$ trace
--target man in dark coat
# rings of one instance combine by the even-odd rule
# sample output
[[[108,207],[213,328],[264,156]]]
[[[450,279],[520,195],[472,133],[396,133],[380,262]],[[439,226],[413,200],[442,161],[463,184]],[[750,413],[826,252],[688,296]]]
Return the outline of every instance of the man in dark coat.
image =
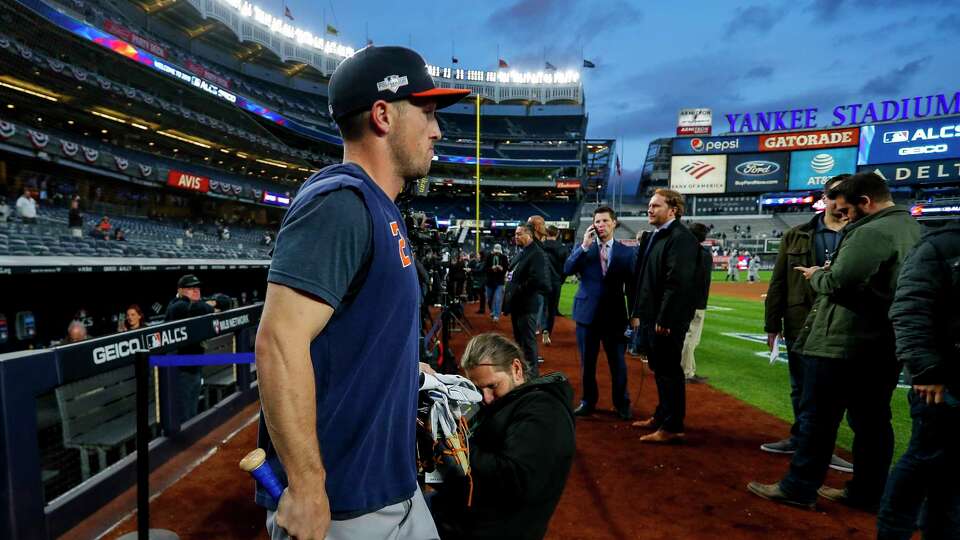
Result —
[[[483,405],[472,421],[470,443],[471,483],[459,478],[445,478],[431,502],[431,509],[441,538],[458,540],[501,539],[533,540],[543,538],[549,522],[562,494],[572,463],[575,450],[575,429],[571,405],[573,394],[572,387],[561,373],[553,373],[540,378],[529,378],[520,359],[522,352],[516,344],[499,334],[488,333],[474,337],[465,348],[461,366],[483,395]]]
[[[200,281],[194,274],[188,274],[179,278],[177,286],[177,296],[168,304],[165,315],[166,322],[184,319],[215,312],[215,307],[201,298]],[[198,413],[198,401],[201,393],[202,375],[201,366],[184,366],[176,368],[180,404],[179,419],[182,423]],[[198,355],[204,353],[203,345],[198,344],[178,348],[177,354],[185,355],[192,354]]]
[[[633,302],[631,325],[640,333],[639,346],[647,355],[650,368],[654,371],[659,400],[655,413],[648,419],[635,422],[633,426],[657,430],[640,438],[641,442],[656,443],[680,442],[684,439],[685,395],[685,379],[681,363],[683,343],[688,327],[695,313],[696,287],[691,287],[697,267],[699,243],[686,227],[680,223],[684,208],[683,196],[675,191],[658,188],[648,204],[648,222],[656,228],[638,246],[636,298]]]
[[[910,539],[916,529],[921,506],[925,501],[926,511],[922,526],[924,538],[960,538],[960,486],[955,480],[960,477],[960,448],[955,430],[960,423],[960,318],[956,315],[960,303],[960,222],[955,222],[929,231],[903,263],[890,315],[896,337],[897,359],[904,361],[913,387],[908,395],[913,423],[913,430],[908,448],[890,474],[878,518],[878,539]]]
[[[550,274],[551,282],[551,293],[546,300],[547,316],[545,326],[542,331],[543,345],[550,345],[555,319],[557,315],[562,288],[565,276],[564,271],[564,264],[569,254],[568,250],[559,239],[559,230],[551,224],[547,229],[547,238],[541,243],[546,254],[552,270]]]
[[[696,366],[695,351],[700,342],[706,312],[713,267],[712,253],[709,247],[701,245],[705,241],[708,230],[706,226],[701,223],[694,223],[688,228],[700,244],[697,267],[693,282],[696,289],[695,313],[685,337],[682,353],[682,366],[687,383],[702,383],[707,379],[696,375]]]
[[[547,275],[546,258],[541,247],[534,240],[533,231],[527,223],[517,226],[515,240],[520,250],[511,262],[510,270],[508,274],[504,298],[504,312],[510,314],[515,339],[523,351],[529,374],[535,377],[539,374],[536,328],[540,296],[549,292],[550,286]]]

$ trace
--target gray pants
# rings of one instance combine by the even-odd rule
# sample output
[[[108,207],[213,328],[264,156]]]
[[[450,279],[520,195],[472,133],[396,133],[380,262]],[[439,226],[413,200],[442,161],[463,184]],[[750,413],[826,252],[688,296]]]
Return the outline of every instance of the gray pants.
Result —
[[[416,493],[410,499],[352,519],[331,521],[326,540],[351,540],[355,539],[372,540],[439,540],[439,535],[423,495],[418,486]],[[275,524],[275,512],[268,510],[266,524],[271,540],[287,540],[291,538],[284,530]]]

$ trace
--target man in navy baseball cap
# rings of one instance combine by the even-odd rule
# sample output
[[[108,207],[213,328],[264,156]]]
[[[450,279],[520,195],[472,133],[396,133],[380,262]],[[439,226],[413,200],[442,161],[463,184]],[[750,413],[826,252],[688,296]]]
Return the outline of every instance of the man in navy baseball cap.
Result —
[[[368,111],[377,100],[392,102],[403,100],[424,100],[436,102],[438,110],[452,105],[471,92],[465,89],[437,88],[431,76],[427,73],[425,60],[416,52],[403,47],[393,46],[376,47],[371,45],[360,50],[343,61],[337,68],[331,78],[329,86],[329,104],[330,114],[339,125],[342,119],[363,111]]]
[[[271,538],[390,538],[400,540],[433,540],[439,536],[418,485],[415,465],[417,394],[419,386],[419,282],[404,220],[395,201],[406,185],[427,175],[434,155],[433,146],[441,137],[435,110],[456,102],[470,91],[436,88],[420,56],[407,48],[370,46],[341,62],[329,83],[329,108],[343,135],[343,163],[329,166],[310,177],[301,187],[285,215],[276,240],[257,340],[258,381],[263,408],[258,444],[287,488],[278,501],[259,487],[256,501],[267,509],[266,525]],[[378,320],[371,332],[370,319]]]

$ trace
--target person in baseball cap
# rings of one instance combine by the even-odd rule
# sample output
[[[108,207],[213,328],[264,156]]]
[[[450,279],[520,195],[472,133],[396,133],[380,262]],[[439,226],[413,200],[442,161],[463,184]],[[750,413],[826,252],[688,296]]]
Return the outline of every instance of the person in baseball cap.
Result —
[[[178,281],[178,288],[189,288],[200,287],[202,283],[195,275],[191,274],[187,274],[180,277]]]
[[[329,112],[339,126],[342,120],[358,112],[367,111],[378,100],[393,102],[410,99],[432,101],[441,109],[454,104],[471,92],[465,89],[437,88],[427,70],[425,61],[417,52],[403,47],[393,46],[376,47],[372,45],[361,49],[341,63],[332,75],[329,86]]]
[[[256,356],[262,413],[257,444],[288,487],[276,501],[259,485],[255,501],[266,509],[266,528],[271,538],[385,538],[427,540],[439,538],[417,480],[414,451],[419,367],[419,311],[420,287],[404,219],[395,201],[404,187],[427,175],[434,156],[433,145],[442,137],[435,112],[469,94],[468,90],[436,88],[421,56],[408,48],[369,46],[342,61],[329,82],[329,109],[343,136],[343,163],[323,168],[302,185],[282,220],[268,274],[266,297],[258,331]],[[327,384],[331,381],[364,381],[360,384]],[[370,332],[370,320],[376,320],[377,331]]]

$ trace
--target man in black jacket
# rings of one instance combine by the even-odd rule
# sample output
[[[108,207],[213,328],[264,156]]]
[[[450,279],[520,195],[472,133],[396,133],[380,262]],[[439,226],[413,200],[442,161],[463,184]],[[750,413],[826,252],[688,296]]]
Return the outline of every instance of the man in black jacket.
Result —
[[[515,240],[520,250],[511,262],[510,271],[507,275],[507,280],[504,298],[504,312],[510,314],[515,339],[522,348],[529,373],[535,377],[539,374],[536,328],[539,305],[539,296],[547,294],[550,289],[546,266],[546,257],[542,249],[534,240],[532,228],[526,223],[516,227]]]
[[[180,320],[210,313],[214,313],[215,309],[210,302],[202,300],[200,288],[201,284],[200,280],[193,274],[188,274],[179,278],[177,286],[177,296],[168,304],[165,314],[165,322]],[[177,368],[177,375],[179,398],[179,420],[183,422],[197,415],[202,382],[201,366],[184,366]],[[191,354],[196,355],[204,354],[204,349],[200,343],[179,348],[176,354],[185,355]]]
[[[913,423],[913,431],[908,448],[890,474],[878,518],[878,539],[909,539],[914,535],[921,506],[926,498],[926,517],[923,524],[924,538],[960,538],[960,448],[955,430],[960,424],[960,320],[956,313],[960,304],[960,221],[929,231],[903,264],[890,314],[896,337],[897,358],[904,362],[911,377],[912,389],[908,395]]]
[[[705,241],[708,230],[706,226],[701,223],[694,223],[688,228],[700,244],[697,267],[693,282],[696,289],[695,313],[685,337],[682,352],[682,366],[687,383],[702,383],[707,379],[696,375],[696,368],[695,351],[700,341],[706,312],[713,267],[713,259],[711,249],[701,244]]]
[[[657,430],[641,438],[641,442],[656,443],[682,442],[684,436],[685,398],[685,379],[681,363],[681,356],[685,335],[695,312],[696,288],[690,286],[695,275],[699,245],[696,239],[680,221],[684,208],[684,199],[677,191],[658,188],[648,204],[648,221],[655,229],[638,247],[636,296],[632,304],[631,326],[640,333],[639,347],[646,352],[650,368],[654,371],[659,400],[655,413],[650,419],[633,422],[635,427]]]
[[[456,479],[446,479],[431,502],[431,509],[441,538],[463,540],[490,539],[539,539],[544,537],[550,519],[561,497],[572,463],[575,450],[575,429],[571,405],[573,396],[572,387],[561,373],[553,373],[541,378],[528,378],[521,360],[522,352],[516,344],[499,334],[488,333],[473,337],[464,350],[461,366],[483,395],[483,404],[471,425],[470,447],[471,483]]]
[[[551,293],[546,300],[547,316],[545,326],[542,331],[543,345],[550,345],[555,319],[558,312],[559,303],[564,277],[563,269],[566,259],[569,255],[569,251],[558,238],[559,230],[551,224],[547,229],[547,238],[541,243],[552,269],[550,273],[551,281]]]

